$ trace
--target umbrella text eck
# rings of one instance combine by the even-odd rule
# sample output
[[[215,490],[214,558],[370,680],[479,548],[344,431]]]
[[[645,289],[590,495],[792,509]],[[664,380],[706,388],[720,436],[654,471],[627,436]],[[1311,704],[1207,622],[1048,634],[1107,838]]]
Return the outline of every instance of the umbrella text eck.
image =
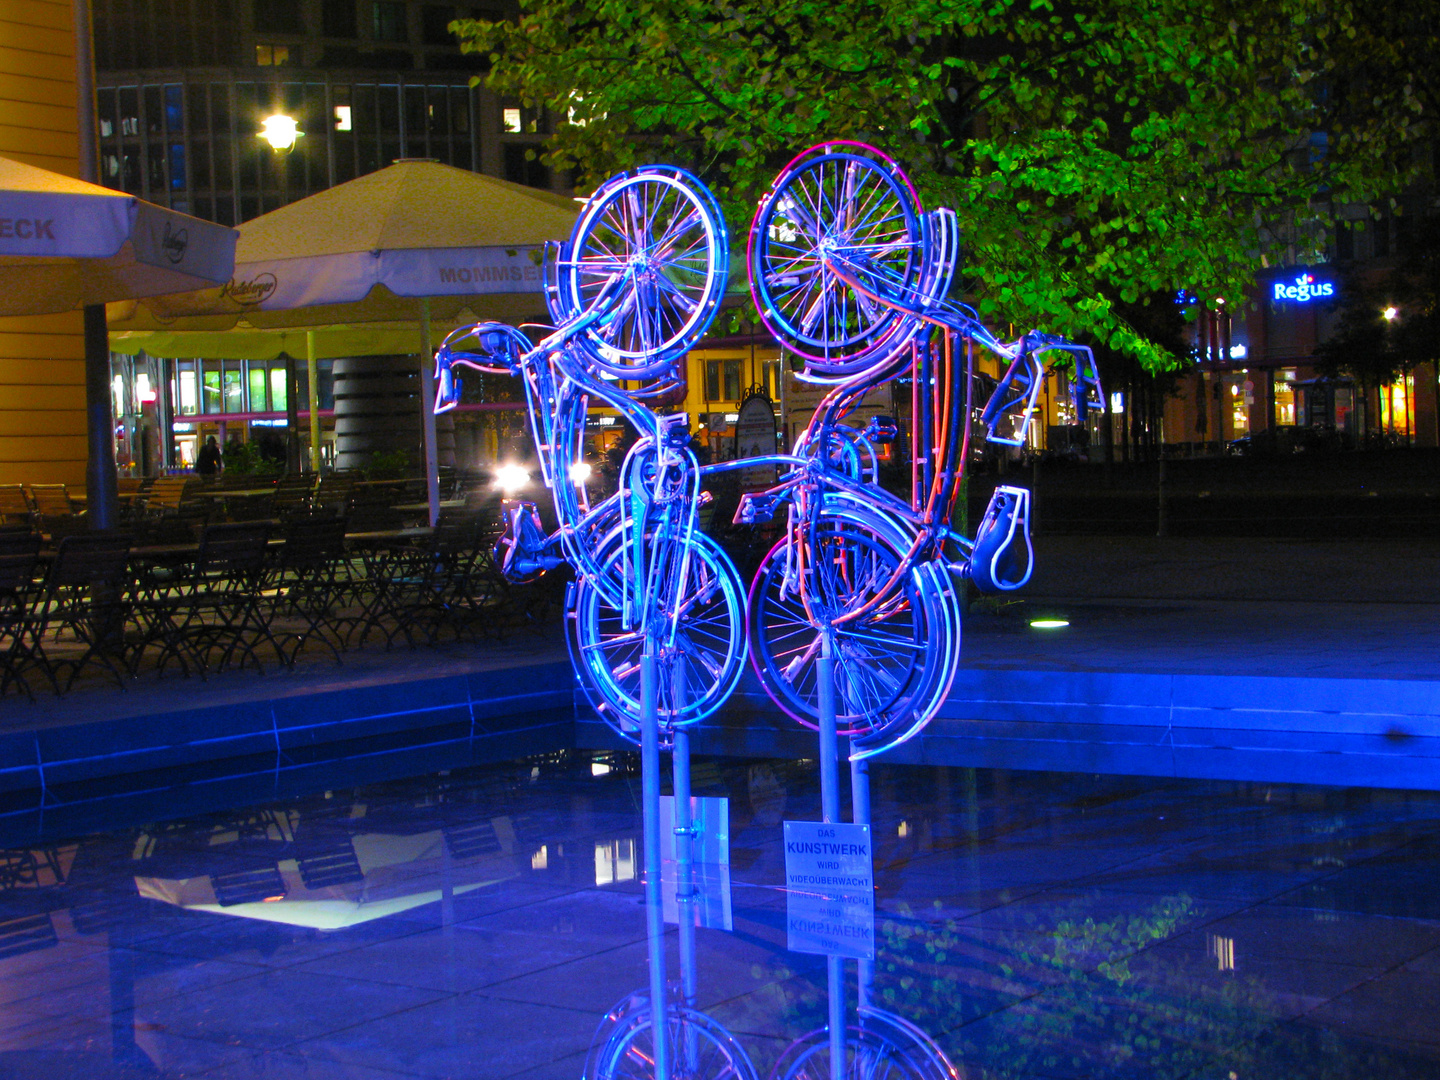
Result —
[[[229,279],[234,268],[236,231],[151,204],[124,193],[0,156],[0,316],[37,315],[85,308],[86,386],[88,439],[87,491],[92,526],[106,527],[113,523],[115,486],[106,327],[98,304],[211,286]]]

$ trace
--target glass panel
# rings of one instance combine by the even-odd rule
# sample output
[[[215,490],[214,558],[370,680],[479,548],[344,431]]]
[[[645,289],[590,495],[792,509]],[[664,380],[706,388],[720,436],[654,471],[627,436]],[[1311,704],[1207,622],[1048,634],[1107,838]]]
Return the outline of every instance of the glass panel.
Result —
[[[165,121],[168,132],[179,133],[183,128],[183,100],[182,87],[176,83],[164,86],[165,114]]]
[[[169,151],[170,160],[169,179],[170,188],[175,191],[183,191],[187,185],[186,180],[185,147],[183,143],[175,143],[170,146]]]
[[[706,362],[706,371],[705,394],[707,401],[720,400],[720,361],[711,360]]]
[[[284,411],[288,408],[286,386],[286,373],[283,363],[279,366],[270,368],[269,374],[271,411]]]
[[[726,360],[724,370],[725,392],[724,396],[728,400],[738,400],[741,395],[741,362],[737,360]]]
[[[197,410],[196,377],[190,361],[180,361],[178,373],[178,408],[180,413],[186,415],[194,415]]]
[[[221,372],[217,370],[203,370],[201,379],[202,391],[202,413],[217,413],[222,411]]]
[[[264,364],[249,364],[248,369],[248,383],[249,393],[247,405],[248,411],[260,412],[267,411],[266,378],[266,368]]]
[[[146,86],[144,90],[144,121],[146,129],[149,133],[158,135],[163,133],[163,117],[164,113],[161,90],[160,86]]]
[[[406,5],[398,0],[373,0],[373,27],[375,41],[403,43],[409,40],[406,25]]]
[[[241,412],[245,411],[244,400],[244,390],[241,371],[238,362],[227,363],[223,378],[223,411],[228,413]]]

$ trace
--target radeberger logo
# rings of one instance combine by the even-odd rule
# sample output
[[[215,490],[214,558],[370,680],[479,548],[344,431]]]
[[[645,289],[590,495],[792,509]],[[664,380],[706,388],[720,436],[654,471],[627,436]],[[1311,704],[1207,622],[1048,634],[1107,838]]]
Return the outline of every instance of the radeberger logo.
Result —
[[[233,279],[221,289],[221,295],[229,298],[243,306],[255,306],[261,304],[271,296],[279,283],[274,275],[267,272],[248,280]]]
[[[1333,282],[1317,282],[1313,276],[1307,273],[1296,277],[1294,284],[1287,285],[1279,281],[1273,285],[1273,300],[1306,303],[1314,299],[1331,297],[1335,295],[1335,287]]]
[[[172,230],[171,224],[168,220],[165,224],[160,246],[172,264],[177,264],[183,259],[188,245],[188,230],[183,228]]]

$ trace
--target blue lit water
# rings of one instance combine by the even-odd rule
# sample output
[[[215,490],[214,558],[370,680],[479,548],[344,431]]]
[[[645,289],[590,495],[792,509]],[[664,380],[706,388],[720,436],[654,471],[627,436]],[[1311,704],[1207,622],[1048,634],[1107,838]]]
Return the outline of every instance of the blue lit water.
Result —
[[[647,982],[637,777],[634,758],[568,754],[325,791],[231,811],[130,820],[118,805],[105,833],[52,838],[0,819],[0,1079],[157,1077],[268,1078],[580,1078],[601,1014]],[[877,899],[875,1003],[921,1029],[966,1078],[1381,1078],[1440,1077],[1440,795],[879,765],[873,777]],[[763,1078],[793,1041],[825,1023],[825,960],[787,950],[781,821],[818,818],[817,778],[810,764],[697,759],[695,794],[729,797],[729,926],[719,896],[698,939],[699,1008],[734,1036]]]

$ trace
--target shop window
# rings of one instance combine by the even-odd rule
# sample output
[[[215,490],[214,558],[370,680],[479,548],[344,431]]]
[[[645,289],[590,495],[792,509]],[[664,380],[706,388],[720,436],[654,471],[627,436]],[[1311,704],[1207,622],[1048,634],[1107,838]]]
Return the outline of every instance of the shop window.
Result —
[[[1275,397],[1275,424],[1280,425],[1294,425],[1296,421],[1296,396],[1294,384],[1296,369],[1284,369],[1275,383],[1274,389]]]

